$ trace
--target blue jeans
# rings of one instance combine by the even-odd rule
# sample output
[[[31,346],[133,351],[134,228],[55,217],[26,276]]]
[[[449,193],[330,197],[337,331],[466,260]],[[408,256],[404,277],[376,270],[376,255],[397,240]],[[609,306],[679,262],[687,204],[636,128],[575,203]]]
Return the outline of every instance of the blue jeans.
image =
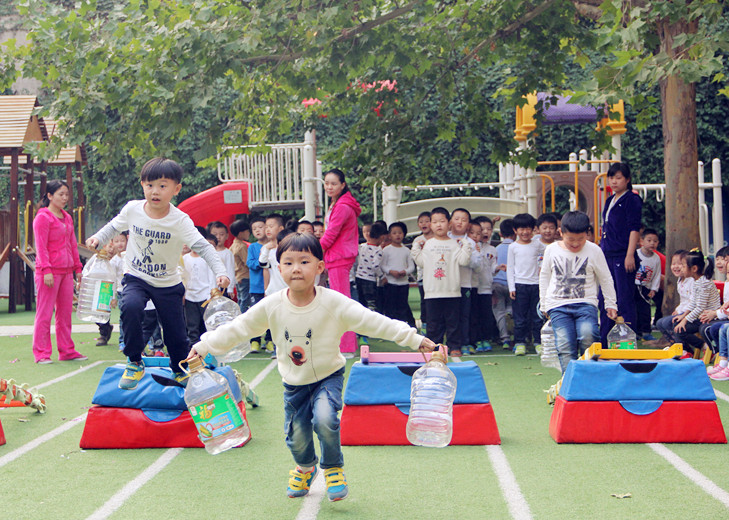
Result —
[[[341,449],[339,412],[343,406],[342,396],[344,367],[320,381],[311,384],[295,386],[284,383],[284,395],[286,443],[295,461],[299,466],[312,467],[318,463],[314,445],[313,432],[316,432],[319,439],[321,452],[321,468],[325,469],[343,466],[343,455]]]
[[[718,343],[719,347],[719,355],[725,358],[729,357],[729,324],[724,324],[720,329],[718,337],[719,337]]]
[[[250,306],[251,302],[250,291],[250,279],[245,278],[237,282],[236,286],[238,301],[239,306],[241,313],[245,313]]]
[[[674,327],[679,321],[673,321],[674,316],[672,315],[661,317],[656,323],[656,326],[663,336],[665,338],[673,343],[681,343],[677,335],[674,331]]]
[[[598,323],[598,309],[592,305],[583,303],[562,306],[549,310],[549,315],[555,335],[556,347],[558,352],[561,369],[563,374],[571,360],[576,360],[592,343],[600,341],[600,331]]]

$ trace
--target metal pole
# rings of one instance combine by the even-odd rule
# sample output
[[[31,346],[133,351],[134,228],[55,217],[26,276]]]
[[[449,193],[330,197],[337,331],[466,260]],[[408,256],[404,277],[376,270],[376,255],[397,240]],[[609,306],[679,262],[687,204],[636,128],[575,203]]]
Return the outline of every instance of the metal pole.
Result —
[[[317,200],[316,191],[317,187],[316,178],[316,162],[314,152],[312,133],[307,130],[304,141],[305,145],[303,151],[304,155],[303,159],[304,195],[305,213],[304,218],[312,223],[316,219],[316,206]]]
[[[723,217],[723,203],[722,190],[721,163],[720,159],[716,158],[712,160],[713,207],[713,218],[712,216],[713,228],[714,254],[724,246]]]
[[[701,250],[706,254],[709,245],[707,227],[707,219],[705,199],[704,189],[700,187],[704,182],[704,163],[699,160],[697,169],[698,175],[698,182],[699,186],[698,193],[699,221],[699,233]]]

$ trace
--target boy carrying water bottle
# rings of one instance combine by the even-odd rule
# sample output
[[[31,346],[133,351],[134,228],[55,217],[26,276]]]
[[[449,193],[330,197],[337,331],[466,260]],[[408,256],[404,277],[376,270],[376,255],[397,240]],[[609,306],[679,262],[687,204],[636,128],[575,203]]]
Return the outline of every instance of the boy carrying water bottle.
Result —
[[[324,471],[329,501],[337,501],[348,497],[348,486],[343,470],[343,455],[341,449],[339,412],[342,407],[342,394],[345,360],[338,347],[343,332],[350,331],[371,337],[386,338],[415,350],[432,351],[436,345],[405,323],[387,318],[332,290],[315,285],[316,276],[324,271],[322,247],[315,236],[308,233],[293,233],[282,239],[277,248],[278,268],[288,287],[270,295],[231,322],[203,335],[200,342],[193,346],[188,359],[198,355],[204,358],[208,353],[218,357],[246,339],[257,336],[270,329],[278,349],[278,368],[283,380],[286,442],[297,465],[290,473],[287,495],[292,498],[306,496],[317,473],[317,462]],[[313,432],[317,433],[321,446],[321,461],[316,456]]]

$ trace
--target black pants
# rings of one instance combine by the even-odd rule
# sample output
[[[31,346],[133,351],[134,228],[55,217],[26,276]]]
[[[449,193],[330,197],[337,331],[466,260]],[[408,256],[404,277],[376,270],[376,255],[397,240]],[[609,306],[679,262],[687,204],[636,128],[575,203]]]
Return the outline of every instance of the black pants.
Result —
[[[113,327],[110,322],[96,322],[99,329],[100,338],[108,341],[111,337]]]
[[[125,347],[123,352],[132,362],[141,362],[142,353],[146,345],[143,338],[142,323],[144,319],[144,309],[147,303],[151,299],[155,306],[159,320],[164,330],[166,344],[170,357],[170,367],[176,371],[180,371],[178,363],[186,358],[191,348],[186,334],[185,319],[183,300],[185,289],[182,283],[169,287],[154,287],[134,276],[127,274],[123,276],[124,296],[124,304],[122,308],[122,324],[124,328]]]
[[[261,301],[265,297],[265,293],[250,293],[250,305],[251,307]],[[272,337],[269,329],[267,331],[264,337],[266,341],[271,341]],[[256,337],[251,339],[251,343],[255,341],[259,343],[263,343],[262,337]]]
[[[651,332],[651,307],[649,295],[650,290],[642,285],[636,285],[635,290],[636,324],[634,328],[637,335],[647,334]]]
[[[185,312],[187,336],[191,345],[193,345],[199,341],[202,334],[207,330],[203,319],[204,309],[202,305],[205,301],[197,302],[190,301],[186,299],[185,302]]]
[[[376,311],[377,308],[376,303],[376,293],[377,285],[376,281],[359,278],[356,278],[358,301],[364,306],[371,310]]]
[[[409,290],[409,284],[397,285],[388,283],[385,287],[385,315],[393,319],[403,321],[414,327],[415,321],[408,302]]]
[[[460,350],[462,345],[462,336],[460,330],[460,297],[453,298],[433,298],[425,300],[428,318],[427,327],[427,337],[436,343],[443,343],[444,337],[450,350]]]
[[[496,323],[492,308],[492,294],[474,294],[471,318],[472,341],[490,341],[495,339],[499,339]]]
[[[676,333],[676,335],[682,343],[686,352],[693,353],[695,349],[700,349],[704,343],[703,339],[695,334],[701,329],[701,323],[698,319],[693,322],[687,322],[684,332],[680,333]]]
[[[539,285],[523,284],[516,284],[516,298],[512,304],[514,323],[514,337],[515,343],[524,343],[530,339],[536,344],[541,344],[541,328],[543,324],[537,313],[537,308],[539,301]]]
[[[422,281],[418,283],[418,287],[420,295],[420,305],[421,303],[420,312],[420,319],[423,324],[427,323],[427,311],[425,303],[425,296]]]

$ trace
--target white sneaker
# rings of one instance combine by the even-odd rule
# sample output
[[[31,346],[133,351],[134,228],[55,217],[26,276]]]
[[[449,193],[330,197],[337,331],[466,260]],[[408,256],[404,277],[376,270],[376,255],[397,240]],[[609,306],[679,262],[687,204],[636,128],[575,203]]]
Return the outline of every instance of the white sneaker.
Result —
[[[719,365],[715,365],[707,367],[707,374],[710,376],[719,372],[725,368]]]
[[[350,359],[354,358],[354,353],[350,352],[341,353],[343,354],[341,355],[346,359]]]

